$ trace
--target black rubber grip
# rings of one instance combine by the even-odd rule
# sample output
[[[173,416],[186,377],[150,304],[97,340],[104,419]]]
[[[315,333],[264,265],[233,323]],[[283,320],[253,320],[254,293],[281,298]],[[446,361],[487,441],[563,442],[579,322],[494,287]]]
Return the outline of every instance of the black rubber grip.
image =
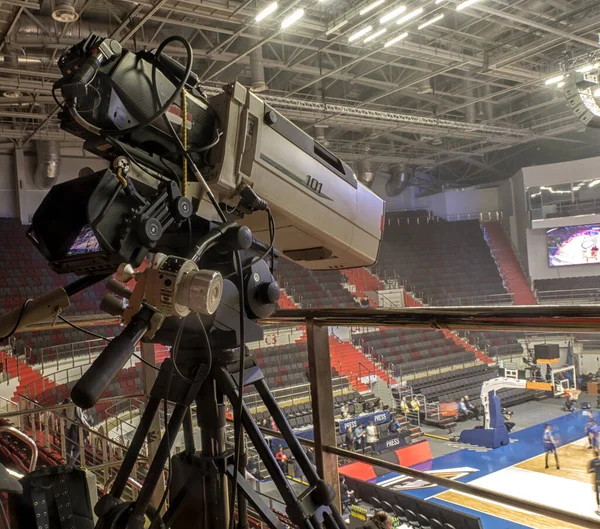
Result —
[[[81,408],[86,409],[93,407],[133,354],[136,346],[149,327],[154,311],[147,307],[143,307],[131,320],[121,334],[112,340],[72,389],[71,395],[74,403]]]

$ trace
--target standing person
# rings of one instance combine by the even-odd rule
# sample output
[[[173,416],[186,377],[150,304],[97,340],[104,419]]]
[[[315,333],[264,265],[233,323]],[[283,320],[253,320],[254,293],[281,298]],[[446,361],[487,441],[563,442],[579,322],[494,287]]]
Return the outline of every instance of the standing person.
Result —
[[[549,469],[548,460],[549,453],[553,453],[555,458],[557,471],[560,469],[558,457],[556,449],[557,441],[554,435],[552,425],[546,424],[544,428],[543,438],[543,442],[545,453],[545,468]]]
[[[585,429],[586,436],[588,440],[588,449],[593,449],[597,451],[599,449],[598,444],[598,439],[599,431],[598,426],[595,420],[591,416]]]
[[[366,433],[362,425],[359,423],[354,430],[355,442],[355,446],[357,450],[361,450],[364,452],[366,446],[365,441]]]
[[[370,421],[366,429],[366,441],[370,446],[374,445],[377,441],[378,440],[377,429],[373,421]]]
[[[79,465],[79,458],[82,447],[80,441],[79,431],[81,425],[91,428],[83,413],[82,409],[76,406],[71,406],[65,409],[65,415],[67,419],[66,428],[66,451],[67,465]],[[62,404],[69,404],[71,403],[70,399],[65,399]],[[87,432],[84,433],[84,438],[87,437]]]
[[[600,458],[597,451],[595,451],[595,455],[593,459],[589,462],[588,467],[588,473],[593,473],[592,480],[592,484],[596,495],[597,507],[596,514],[600,515]]]
[[[413,411],[418,413],[420,410],[420,405],[418,400],[416,396],[413,396],[413,398],[411,401],[410,406],[412,410]]]
[[[477,406],[473,405],[471,401],[470,400],[468,395],[465,395],[464,400],[465,398],[465,404],[467,409],[474,415],[476,420],[479,420],[479,410]]]
[[[354,430],[351,426],[347,428],[347,430],[345,438],[346,446],[348,450],[353,450],[354,448],[356,438],[355,437]]]
[[[402,414],[406,415],[410,410],[408,403],[406,401],[406,397],[402,397],[400,404],[400,410]]]

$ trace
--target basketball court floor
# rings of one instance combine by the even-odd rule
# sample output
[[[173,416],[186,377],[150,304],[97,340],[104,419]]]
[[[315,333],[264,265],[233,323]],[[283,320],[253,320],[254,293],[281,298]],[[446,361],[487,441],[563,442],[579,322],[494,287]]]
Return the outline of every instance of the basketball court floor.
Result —
[[[591,474],[587,474],[587,466],[593,451],[588,450],[584,432],[588,418],[582,410],[547,421],[556,427],[560,441],[559,456],[560,470],[556,469],[553,457],[549,459],[550,468],[546,469],[542,443],[543,423],[528,427],[513,434],[509,445],[493,450],[477,448],[462,448],[416,467],[423,470],[544,505],[550,505],[565,511],[578,513],[600,523],[600,517],[595,513],[596,505],[595,495],[591,483]],[[439,487],[423,486],[423,483],[415,483],[398,474],[391,473],[378,477],[374,481],[381,486],[388,487],[425,499],[479,516],[485,529],[518,529],[523,528],[546,529],[568,529],[579,527]],[[600,419],[598,412],[594,412],[596,419]]]

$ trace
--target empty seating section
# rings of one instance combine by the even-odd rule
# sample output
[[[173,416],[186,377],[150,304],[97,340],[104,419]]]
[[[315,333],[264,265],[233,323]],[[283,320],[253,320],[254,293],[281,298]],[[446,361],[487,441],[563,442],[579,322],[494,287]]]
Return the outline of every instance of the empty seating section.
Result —
[[[473,353],[467,351],[454,341],[444,336],[441,331],[433,330],[409,329],[398,329],[388,329],[356,335],[352,338],[356,345],[362,345],[364,352],[372,355],[376,358],[381,354],[386,364],[394,364],[394,366],[407,367],[411,370],[417,372],[440,366],[456,364],[475,360]]]
[[[279,267],[277,273],[277,279],[289,295],[293,297],[294,301],[304,308],[319,308],[328,307],[351,308],[358,306],[352,294],[341,285],[347,280],[339,271],[328,271],[314,272],[304,268],[286,259],[280,259]]]
[[[63,286],[75,280],[76,276],[72,274],[58,275],[51,271],[46,261],[25,235],[27,228],[14,219],[0,219],[0,238],[3,246],[0,255],[0,268],[3,272],[0,276],[0,312],[17,308],[29,298],[39,296],[59,286]],[[104,280],[75,296],[71,300],[71,307],[63,313],[67,316],[100,313],[99,304],[105,293]],[[68,331],[57,330],[38,333],[25,333],[17,334],[17,338],[22,338],[29,347],[43,347],[51,345],[70,342],[73,338]],[[86,340],[85,336],[78,332],[78,340]]]
[[[278,387],[286,387],[308,383],[308,363],[307,342],[294,343],[289,344],[264,348],[253,349],[253,353],[257,363],[264,373],[268,385],[273,388]]]
[[[443,402],[456,402],[466,395],[468,395],[474,405],[480,405],[480,396],[481,386],[483,382],[498,376],[498,370],[485,365],[479,365],[468,368],[460,369],[451,371],[413,380],[410,384],[414,392],[423,394],[427,399],[428,402],[438,401]]]
[[[465,334],[469,342],[481,350],[486,352],[490,357],[505,356],[511,355],[518,356],[523,354],[523,348],[518,338],[524,338],[524,333],[508,331],[479,331],[475,332],[469,332]]]
[[[408,289],[429,304],[448,304],[451,300],[456,304],[460,298],[474,298],[507,293],[478,221],[445,222],[432,219],[425,221],[418,223],[392,223],[386,229],[378,264],[373,269],[380,278],[395,277],[401,279]]]
[[[480,393],[483,382],[498,377],[498,370],[487,365],[480,365],[451,371],[413,380],[410,384],[415,393],[420,393],[425,396],[428,402],[440,401],[445,403],[456,402],[468,394],[472,403],[477,406],[481,405]],[[503,406],[513,406],[536,398],[540,392],[535,391],[516,389],[504,389],[497,392]]]
[[[600,302],[600,276],[583,276],[585,277],[559,278],[553,279],[535,280],[534,285],[538,298],[540,302],[555,303],[559,304],[566,301],[596,303]]]
[[[54,358],[52,346],[58,346],[66,344],[73,344],[72,352],[75,356],[88,354],[85,343],[90,340],[90,335],[73,328],[68,328],[64,329],[57,329],[46,331],[23,332],[18,334],[18,341],[32,349],[27,356],[28,363],[33,364],[41,363],[42,349],[46,349],[44,352],[44,361],[52,361]],[[96,326],[84,327],[88,330],[107,337],[112,337],[120,333],[122,329],[119,325]],[[17,349],[19,352],[19,347],[17,344]]]
[[[18,306],[28,298],[39,296],[58,286],[63,286],[74,280],[76,276],[72,274],[58,275],[51,271],[43,257],[25,235],[27,227],[21,225],[19,221],[12,219],[0,219],[0,238],[3,244],[3,250],[0,256],[0,266],[3,271],[0,281],[0,311],[12,309]],[[74,314],[99,313],[98,305],[104,294],[104,283],[101,282],[72,298],[72,306],[65,313]]]

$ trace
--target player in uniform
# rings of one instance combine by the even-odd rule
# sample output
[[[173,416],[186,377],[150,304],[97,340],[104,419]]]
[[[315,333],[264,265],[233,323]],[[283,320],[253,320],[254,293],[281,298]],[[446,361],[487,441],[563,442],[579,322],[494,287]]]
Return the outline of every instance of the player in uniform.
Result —
[[[596,495],[597,507],[596,514],[600,515],[600,459],[596,450],[594,459],[591,460],[588,465],[588,472],[593,474],[592,479],[592,483]]]
[[[545,468],[549,469],[548,460],[549,453],[553,453],[555,458],[557,470],[560,469],[558,457],[556,450],[556,446],[557,442],[554,436],[552,427],[550,424],[546,424],[544,428],[543,438],[543,442],[545,453]]]
[[[585,433],[588,440],[588,449],[593,449],[597,452],[599,449],[599,443],[600,429],[597,424],[594,418],[590,417],[585,429]]]

